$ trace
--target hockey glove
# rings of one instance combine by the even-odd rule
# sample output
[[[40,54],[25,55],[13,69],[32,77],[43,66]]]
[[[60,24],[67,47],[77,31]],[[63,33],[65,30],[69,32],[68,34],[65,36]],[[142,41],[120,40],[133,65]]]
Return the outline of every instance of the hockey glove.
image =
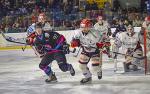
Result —
[[[27,37],[26,42],[28,45],[33,45],[34,41],[34,39],[32,38],[28,38]]]
[[[103,47],[107,47],[111,46],[110,42],[100,42],[96,43],[96,44],[99,49],[102,49]]]
[[[34,39],[36,36],[35,32],[33,33],[31,33],[31,34],[27,36],[26,41],[26,42],[28,45],[32,45],[34,43]]]
[[[104,42],[100,42],[96,43],[96,46],[100,49],[102,49],[104,46],[105,45]]]
[[[105,46],[107,47],[111,46],[111,43],[109,42],[105,42]]]
[[[71,42],[71,47],[73,48],[81,46],[80,45],[80,40],[78,39],[73,39]]]

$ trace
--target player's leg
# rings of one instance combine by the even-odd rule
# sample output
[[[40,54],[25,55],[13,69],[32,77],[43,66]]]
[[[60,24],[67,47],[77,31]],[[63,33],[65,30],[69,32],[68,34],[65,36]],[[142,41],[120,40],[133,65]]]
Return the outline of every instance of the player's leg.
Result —
[[[80,82],[82,84],[86,83],[90,83],[92,80],[92,75],[87,65],[90,59],[91,58],[82,52],[79,59],[79,68],[81,69],[82,73],[84,76],[83,80],[82,78]]]
[[[129,65],[130,67],[132,60],[133,62],[133,56],[132,58],[133,53],[133,49],[131,50],[132,49],[128,49],[126,53],[125,60],[125,62],[123,62],[124,67],[124,71],[127,72],[131,71],[130,70]]]
[[[63,72],[70,71],[70,73],[73,77],[75,75],[75,71],[72,65],[73,64],[68,64],[66,58],[65,54],[62,52],[58,52],[54,54],[54,58],[57,62],[59,66],[59,67]]]
[[[92,66],[94,71],[97,73],[98,79],[101,79],[102,77],[102,60],[100,60],[101,58],[100,59],[100,54],[99,53],[95,53],[91,58]],[[101,55],[102,55],[102,54],[101,53]]]
[[[49,78],[44,81],[49,82],[56,82],[57,80],[57,79],[54,73],[51,68],[52,67],[48,65],[54,60],[53,58],[53,54],[46,54],[42,59],[40,65],[39,63],[39,68],[43,70],[48,77]]]
[[[135,71],[138,70],[138,67],[144,67],[144,60],[142,59],[137,59],[143,57],[143,52],[142,47],[137,49],[133,52],[133,56],[135,57],[139,57],[137,58],[133,58],[133,61],[131,62],[132,64],[133,65],[128,67],[131,67],[129,68]]]

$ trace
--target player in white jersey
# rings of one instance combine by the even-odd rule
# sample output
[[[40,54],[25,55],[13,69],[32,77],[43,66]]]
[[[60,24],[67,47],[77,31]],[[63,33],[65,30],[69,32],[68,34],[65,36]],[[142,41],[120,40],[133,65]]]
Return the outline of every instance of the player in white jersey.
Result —
[[[46,19],[46,15],[44,13],[40,13],[38,17],[38,22],[41,22],[43,26],[42,30],[43,29],[45,31],[52,31],[53,30],[51,26],[47,21]],[[33,33],[34,31],[35,33],[35,23],[32,24],[32,25],[28,27],[27,32],[27,36]]]
[[[142,65],[138,63],[143,63],[141,58],[141,61],[139,58],[140,58],[143,56],[143,52],[142,48],[140,44],[142,39],[140,39],[141,37],[140,38],[140,33],[134,32],[134,29],[130,24],[127,28],[127,32],[124,32],[120,33],[116,39],[114,45],[115,43],[114,47],[115,46],[113,50],[114,52],[118,52],[120,47],[122,46],[122,47],[126,54],[125,59],[124,66],[125,72],[132,70],[134,71],[138,70],[138,65]],[[137,58],[132,58],[134,57],[139,57]]]
[[[98,46],[97,48],[97,44],[99,44],[100,43],[102,38],[102,34],[98,31],[93,28],[91,28],[92,26],[91,21],[88,19],[83,19],[80,24],[81,29],[79,29],[79,31],[74,36],[72,41],[71,44],[72,47],[79,47],[79,45],[82,49],[82,51],[79,57],[80,57],[79,60],[79,68],[81,69],[84,76],[84,77],[80,82],[81,84],[88,83],[92,81],[92,75],[87,65],[91,59],[92,66],[94,71],[97,73],[98,79],[101,79],[102,77],[102,70],[101,65],[102,67],[102,62],[99,61],[101,61],[100,58],[100,52]]]
[[[94,26],[95,29],[105,34],[107,34],[109,29],[109,25],[107,21],[103,20],[103,17],[102,16],[98,16],[97,18],[97,22]]]
[[[97,22],[94,26],[94,28],[103,34],[103,40],[101,41],[106,42],[110,42],[110,38],[109,38],[111,31],[110,32],[110,27],[107,21],[104,20],[102,16],[98,16],[97,18]],[[108,57],[111,57],[110,52],[110,48],[108,47],[106,47],[107,53],[108,53]]]

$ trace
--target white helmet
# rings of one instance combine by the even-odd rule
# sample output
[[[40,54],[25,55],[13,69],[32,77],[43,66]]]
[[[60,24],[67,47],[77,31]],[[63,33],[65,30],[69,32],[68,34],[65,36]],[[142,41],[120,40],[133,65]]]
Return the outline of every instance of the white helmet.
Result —
[[[132,36],[133,32],[134,34],[134,29],[132,25],[128,25],[127,30],[127,34],[128,32],[129,36]]]

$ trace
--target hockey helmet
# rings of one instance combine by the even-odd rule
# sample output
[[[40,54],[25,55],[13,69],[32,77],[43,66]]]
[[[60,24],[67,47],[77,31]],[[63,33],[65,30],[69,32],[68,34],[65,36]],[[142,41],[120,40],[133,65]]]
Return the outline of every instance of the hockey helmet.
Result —
[[[91,27],[92,25],[92,21],[91,23],[90,19],[86,19],[88,18],[84,19],[83,19],[80,24],[81,29],[82,28]]]
[[[41,22],[45,21],[46,17],[45,13],[40,13],[38,17],[38,21]]]
[[[133,33],[134,31],[134,29],[132,25],[128,25],[127,28],[127,32],[129,35]]]
[[[147,18],[146,16],[144,20],[146,21],[150,21],[150,16],[147,16]]]
[[[132,25],[128,25],[127,28],[128,29],[133,29],[133,26]]]

